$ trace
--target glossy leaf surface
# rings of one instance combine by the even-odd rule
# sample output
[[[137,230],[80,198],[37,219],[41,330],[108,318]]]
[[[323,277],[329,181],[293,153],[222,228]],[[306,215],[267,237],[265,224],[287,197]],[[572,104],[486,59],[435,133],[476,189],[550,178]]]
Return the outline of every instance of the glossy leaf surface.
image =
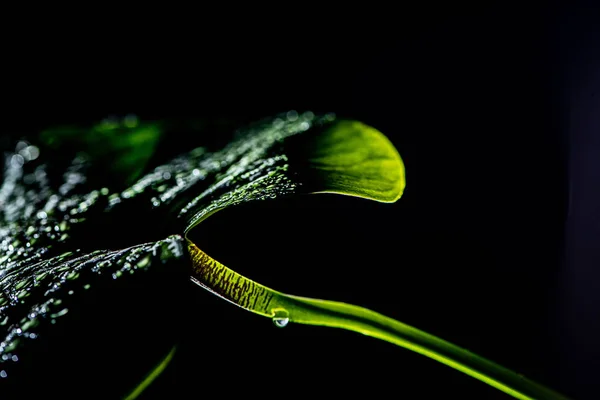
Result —
[[[269,200],[285,195],[327,190],[359,195],[368,185],[347,185],[357,161],[370,162],[348,153],[339,163],[318,153],[319,141],[327,140],[341,131],[332,127],[351,127],[353,123],[338,123],[332,114],[316,117],[311,113],[299,114],[291,112],[258,123],[238,131],[234,140],[222,150],[212,152],[202,147],[191,149],[163,164],[150,169],[126,188],[119,190],[143,171],[155,148],[158,138],[167,135],[171,125],[167,122],[141,122],[129,119],[121,121],[109,120],[91,128],[55,128],[42,132],[39,143],[35,137],[15,143],[14,150],[6,153],[0,197],[0,367],[3,383],[23,378],[22,364],[43,357],[33,350],[49,332],[60,330],[81,302],[80,298],[100,286],[110,297],[110,288],[126,277],[135,276],[149,270],[173,268],[186,259],[183,233],[211,213],[228,206],[250,201]],[[400,158],[393,148],[388,146],[382,156],[401,167]],[[98,174],[107,165],[112,177],[121,179],[106,187],[102,186],[106,179]],[[140,228],[146,221],[152,221],[149,232]],[[319,181],[317,169],[328,170]],[[374,130],[370,134],[375,138],[386,139]],[[188,127],[190,134],[198,134],[191,123]],[[64,163],[65,154],[71,157],[71,162]],[[369,190],[377,196],[373,184]]]
[[[194,282],[243,308],[272,318],[281,325],[294,322],[350,329],[408,348],[447,364],[519,398],[562,398],[556,394],[488,361],[432,336],[369,310],[345,304],[286,295],[251,281],[217,262],[200,250],[201,245],[185,239],[186,234],[207,217],[224,208],[255,201],[271,200],[295,194],[334,193],[361,197],[384,202],[394,202],[401,196],[405,186],[404,167],[396,149],[379,131],[356,121],[336,120],[333,115],[315,116],[309,112],[301,115],[291,112],[258,123],[238,131],[235,139],[221,150],[213,151],[201,147],[187,151],[168,162],[151,169],[129,185],[130,181],[141,174],[155,147],[157,138],[166,134],[170,125],[164,122],[153,124],[110,123],[90,130],[104,139],[103,145],[88,137],[90,131],[63,130],[42,135],[50,147],[57,144],[57,150],[75,136],[85,152],[77,155],[57,180],[49,180],[45,153],[38,161],[27,159],[21,143],[7,156],[3,183],[0,192],[1,219],[0,298],[0,367],[4,379],[12,379],[11,367],[31,344],[61,324],[70,309],[68,300],[75,290],[84,291],[107,275],[116,283],[125,275],[188,264]],[[86,171],[112,157],[116,160],[114,170],[126,186],[97,187]],[[98,228],[105,225],[124,228],[114,230],[114,236],[98,238]],[[129,395],[134,399],[149,383],[150,373]],[[150,222],[151,230],[140,232],[142,221]],[[110,297],[110,281],[102,286]]]

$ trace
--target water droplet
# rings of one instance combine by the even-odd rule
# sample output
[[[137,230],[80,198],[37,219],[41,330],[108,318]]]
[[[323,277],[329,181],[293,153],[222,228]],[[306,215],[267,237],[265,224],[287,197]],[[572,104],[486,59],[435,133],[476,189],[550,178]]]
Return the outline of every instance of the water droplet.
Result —
[[[1,370],[3,371],[0,371],[0,377],[2,378],[6,378],[7,376],[7,372],[5,370]]]
[[[50,317],[53,318],[57,318],[63,316],[69,312],[68,308],[66,308],[54,314],[51,314]]]
[[[38,158],[40,153],[40,151],[38,147],[34,146],[29,146],[28,148],[30,160],[34,160]]]
[[[17,355],[13,355],[11,358],[13,362],[17,362],[19,359]]]
[[[297,111],[293,110],[287,112],[286,116],[288,120],[292,122],[297,120],[298,119],[298,115]]]
[[[150,257],[148,256],[146,256],[137,263],[137,267],[142,268],[146,267],[150,262]]]
[[[33,319],[23,324],[21,329],[24,331],[26,331],[31,328],[34,327],[36,327],[39,323],[39,321],[37,319]]]
[[[289,321],[289,318],[273,318],[273,322],[277,327],[282,328],[288,325]]]
[[[18,168],[22,167],[25,161],[25,160],[22,155],[18,154],[16,154],[11,157],[11,166],[14,168]]]
[[[280,328],[286,327],[288,325],[289,321],[289,315],[287,311],[282,309],[277,309],[279,310],[274,310],[274,315],[272,320],[275,325],[276,326]]]
[[[66,275],[66,279],[69,280],[74,280],[78,278],[79,276],[79,272],[75,271],[71,271]]]
[[[23,141],[19,141],[16,146],[15,148],[15,152],[18,152],[26,148],[29,144],[27,142]]]
[[[314,117],[314,113],[310,111],[306,111],[302,116],[304,120],[306,120],[311,121]]]

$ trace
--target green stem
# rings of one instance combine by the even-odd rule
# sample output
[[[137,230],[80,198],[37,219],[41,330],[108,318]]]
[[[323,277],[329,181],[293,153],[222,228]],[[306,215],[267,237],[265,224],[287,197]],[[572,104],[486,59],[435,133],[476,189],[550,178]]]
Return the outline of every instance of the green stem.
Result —
[[[167,355],[156,365],[136,387],[123,399],[126,400],[134,400],[138,398],[147,388],[157,378],[162,374],[171,361],[174,355],[176,350],[176,346],[173,346]]]
[[[193,264],[192,281],[219,296],[247,310],[272,319],[281,327],[289,322],[346,329],[383,340],[416,352],[440,362],[492,386],[518,399],[566,399],[568,398],[471,352],[413,327],[368,309],[348,304],[338,302],[300,297],[282,293],[259,284],[239,274],[213,259],[188,240],[188,246]]]

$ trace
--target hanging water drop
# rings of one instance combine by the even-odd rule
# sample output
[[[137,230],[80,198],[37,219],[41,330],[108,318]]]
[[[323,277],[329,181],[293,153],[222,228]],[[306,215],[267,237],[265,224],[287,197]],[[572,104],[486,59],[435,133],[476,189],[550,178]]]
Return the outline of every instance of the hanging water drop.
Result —
[[[273,318],[273,322],[277,327],[282,328],[288,325],[289,321],[289,318]]]
[[[287,311],[282,309],[278,309],[280,310],[274,310],[274,314],[272,320],[276,327],[283,328],[287,326],[289,322],[289,315]]]

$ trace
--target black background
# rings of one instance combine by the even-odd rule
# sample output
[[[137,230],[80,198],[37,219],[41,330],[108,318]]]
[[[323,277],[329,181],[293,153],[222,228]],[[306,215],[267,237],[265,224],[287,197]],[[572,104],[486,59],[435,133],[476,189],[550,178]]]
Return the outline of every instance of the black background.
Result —
[[[491,5],[477,9],[396,11],[355,9],[332,14],[308,13],[305,18],[287,19],[288,11],[279,11],[259,23],[226,23],[202,33],[193,25],[183,33],[165,39],[166,26],[154,24],[156,37],[144,30],[135,40],[112,39],[61,49],[53,45],[29,54],[31,61],[15,60],[15,71],[3,77],[6,131],[16,135],[54,124],[96,121],[106,116],[134,113],[143,118],[223,117],[247,121],[291,109],[335,112],[368,123],[386,134],[400,151],[407,169],[407,188],[402,199],[393,206],[325,195],[229,210],[208,220],[200,236],[205,250],[216,258],[263,283],[289,293],[340,300],[367,306],[441,337],[576,398],[591,398],[598,389],[598,347],[590,337],[587,347],[572,351],[580,326],[574,316],[566,322],[561,277],[569,266],[565,259],[569,184],[567,178],[572,107],[570,86],[578,73],[577,63],[589,63],[596,28],[593,8],[557,5],[525,8]],[[186,317],[175,328],[184,338],[174,363],[152,388],[155,397],[196,398],[206,392],[224,395],[246,391],[269,397],[344,395],[362,393],[371,397],[441,398],[505,398],[502,393],[424,357],[351,333],[299,326],[277,329],[267,320],[249,314],[193,287],[182,306]],[[186,147],[186,138],[174,138],[164,151]],[[597,301],[584,307],[598,309]],[[81,54],[92,46],[93,55]]]

